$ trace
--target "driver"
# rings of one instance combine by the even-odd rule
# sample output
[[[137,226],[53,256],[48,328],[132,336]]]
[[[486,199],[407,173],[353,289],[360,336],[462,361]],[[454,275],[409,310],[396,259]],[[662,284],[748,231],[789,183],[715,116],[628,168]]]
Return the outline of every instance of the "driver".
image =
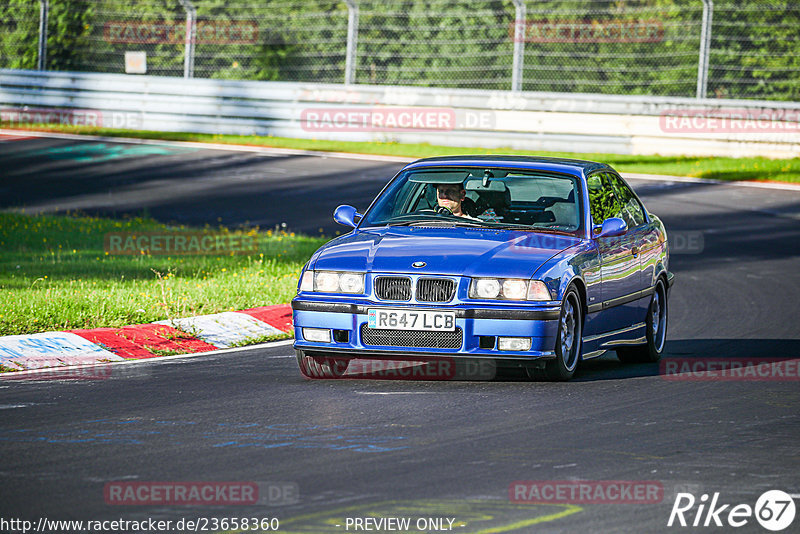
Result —
[[[463,203],[466,197],[466,191],[462,183],[443,183],[441,184],[436,184],[437,198],[438,207],[447,209],[454,215],[460,217],[476,219],[463,211]]]

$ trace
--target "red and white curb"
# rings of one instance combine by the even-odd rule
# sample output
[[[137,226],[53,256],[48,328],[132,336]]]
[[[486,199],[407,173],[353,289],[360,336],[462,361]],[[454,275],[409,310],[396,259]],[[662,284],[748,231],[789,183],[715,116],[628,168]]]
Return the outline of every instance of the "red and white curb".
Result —
[[[90,341],[76,334],[68,332],[44,332],[30,335],[20,335],[0,337],[0,364],[11,369],[18,370],[65,365],[88,364],[107,361],[119,361],[123,358]]]
[[[219,348],[228,348],[245,343],[249,340],[282,333],[277,328],[246,314],[234,312],[223,312],[223,313],[163,321],[156,323],[173,327],[188,333],[193,333],[198,338]]]
[[[292,328],[291,307],[287,305],[276,305],[232,312],[161,321],[155,323],[114,328],[83,329],[64,332],[48,332],[0,337],[0,366],[17,371],[123,361],[131,359],[142,359],[170,355],[205,352],[258,342],[262,337],[291,332]]]
[[[17,135],[4,133],[0,133],[0,143],[10,142],[31,139],[37,136],[25,135]]]

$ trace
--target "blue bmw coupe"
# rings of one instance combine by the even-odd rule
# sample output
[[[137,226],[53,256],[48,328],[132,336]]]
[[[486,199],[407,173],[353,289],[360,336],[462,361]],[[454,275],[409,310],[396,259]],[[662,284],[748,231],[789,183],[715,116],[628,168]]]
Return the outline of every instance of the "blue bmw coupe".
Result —
[[[597,162],[549,158],[502,156],[459,156],[421,159],[404,167],[384,188],[363,215],[347,205],[335,209],[334,220],[354,229],[319,248],[305,265],[292,306],[297,359],[301,371],[306,377],[335,378],[343,376],[353,359],[481,359],[525,369],[529,376],[557,380],[570,380],[580,362],[614,349],[622,362],[656,362],[661,356],[666,340],[669,289],[672,284],[666,231],[661,221],[652,214],[613,168]]]

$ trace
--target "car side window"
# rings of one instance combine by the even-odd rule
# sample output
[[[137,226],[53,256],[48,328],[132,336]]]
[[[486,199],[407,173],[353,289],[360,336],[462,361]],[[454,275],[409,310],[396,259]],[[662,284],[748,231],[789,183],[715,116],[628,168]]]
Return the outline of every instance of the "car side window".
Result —
[[[618,199],[609,181],[608,176],[604,173],[591,174],[587,179],[587,184],[591,216],[594,225],[600,225],[605,220],[612,217],[621,217],[622,205]]]
[[[629,228],[637,227],[645,223],[646,219],[641,205],[630,188],[616,175],[608,173],[607,175],[615,193],[621,204],[621,212],[618,216],[625,220]]]

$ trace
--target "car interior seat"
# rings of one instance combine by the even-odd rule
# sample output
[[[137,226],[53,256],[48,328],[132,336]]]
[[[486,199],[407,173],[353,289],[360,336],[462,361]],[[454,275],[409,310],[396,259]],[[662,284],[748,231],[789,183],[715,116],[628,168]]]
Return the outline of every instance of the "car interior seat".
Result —
[[[576,224],[576,216],[575,193],[572,189],[566,199],[556,199],[555,202],[544,211],[545,214],[552,214],[546,216],[546,221],[551,222],[555,222],[557,225],[572,226]]]
[[[493,209],[498,218],[502,219],[506,212],[511,207],[511,196],[510,191],[505,183],[497,180],[491,181],[488,185],[484,187],[481,180],[476,179],[474,180],[468,180],[465,185],[468,198],[472,199],[475,205],[476,216],[480,215],[491,209]]]

